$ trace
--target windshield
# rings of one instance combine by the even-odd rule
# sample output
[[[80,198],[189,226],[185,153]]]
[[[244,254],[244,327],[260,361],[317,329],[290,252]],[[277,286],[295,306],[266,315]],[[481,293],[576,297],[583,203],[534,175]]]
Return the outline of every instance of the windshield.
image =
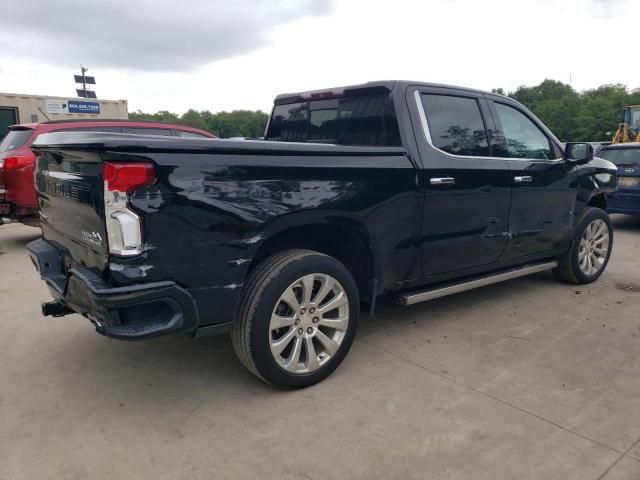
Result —
[[[623,122],[628,124],[630,128],[635,129],[640,129],[640,106],[635,106],[631,107],[627,107],[624,112],[624,117]]]
[[[630,126],[637,129],[640,128],[640,108],[636,108],[631,110],[631,117]]]
[[[600,151],[598,156],[620,166],[633,165],[640,165],[640,148],[626,148],[622,149],[613,149]]]
[[[32,130],[11,130],[3,140],[0,144],[0,153],[2,153],[14,150],[24,145],[29,139],[33,132]]]

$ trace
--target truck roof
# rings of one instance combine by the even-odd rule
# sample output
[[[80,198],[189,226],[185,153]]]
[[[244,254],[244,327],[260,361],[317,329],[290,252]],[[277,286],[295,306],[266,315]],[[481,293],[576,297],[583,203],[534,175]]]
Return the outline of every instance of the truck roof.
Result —
[[[501,95],[477,89],[452,85],[426,82],[405,80],[382,80],[360,84],[309,91],[279,94],[275,97],[275,105],[292,103],[303,100],[318,99],[328,98],[352,94],[357,94],[372,93],[384,91],[391,91],[397,88],[404,88],[408,86],[451,88],[477,93],[496,95]]]

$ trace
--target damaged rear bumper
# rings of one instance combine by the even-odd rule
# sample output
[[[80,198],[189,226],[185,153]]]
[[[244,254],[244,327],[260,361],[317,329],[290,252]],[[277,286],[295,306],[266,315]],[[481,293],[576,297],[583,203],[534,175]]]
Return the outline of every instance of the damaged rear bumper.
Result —
[[[195,300],[187,291],[171,281],[165,281],[125,286],[113,286],[89,269],[78,267],[64,271],[60,251],[52,244],[42,238],[28,243],[27,249],[31,258],[41,277],[47,284],[56,302],[43,304],[43,313],[57,316],[75,312],[84,315],[94,323],[98,332],[109,337],[121,339],[140,339],[153,337],[179,331],[186,332],[194,331],[199,325],[198,311]]]

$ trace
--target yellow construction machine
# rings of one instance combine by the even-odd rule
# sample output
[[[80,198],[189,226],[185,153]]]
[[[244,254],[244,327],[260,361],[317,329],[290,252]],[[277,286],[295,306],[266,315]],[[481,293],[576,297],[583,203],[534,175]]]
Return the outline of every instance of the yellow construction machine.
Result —
[[[636,105],[634,106],[625,106],[623,110],[623,121],[619,125],[619,127],[612,140],[612,144],[635,142],[640,142],[640,105]]]

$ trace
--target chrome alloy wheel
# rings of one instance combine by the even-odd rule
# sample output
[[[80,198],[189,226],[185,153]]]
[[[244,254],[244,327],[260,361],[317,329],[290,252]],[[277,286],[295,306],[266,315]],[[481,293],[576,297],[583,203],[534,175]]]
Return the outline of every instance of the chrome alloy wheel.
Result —
[[[291,373],[300,374],[312,373],[320,368],[335,355],[346,335],[349,322],[349,302],[345,290],[337,280],[327,274],[313,273],[299,278],[287,288],[277,301],[271,317],[269,328],[269,338],[272,355],[281,367]]]
[[[596,219],[587,226],[584,231],[580,241],[579,252],[579,265],[580,269],[585,275],[590,276],[594,275],[601,270],[606,260],[609,253],[609,229],[606,223],[600,219]]]

